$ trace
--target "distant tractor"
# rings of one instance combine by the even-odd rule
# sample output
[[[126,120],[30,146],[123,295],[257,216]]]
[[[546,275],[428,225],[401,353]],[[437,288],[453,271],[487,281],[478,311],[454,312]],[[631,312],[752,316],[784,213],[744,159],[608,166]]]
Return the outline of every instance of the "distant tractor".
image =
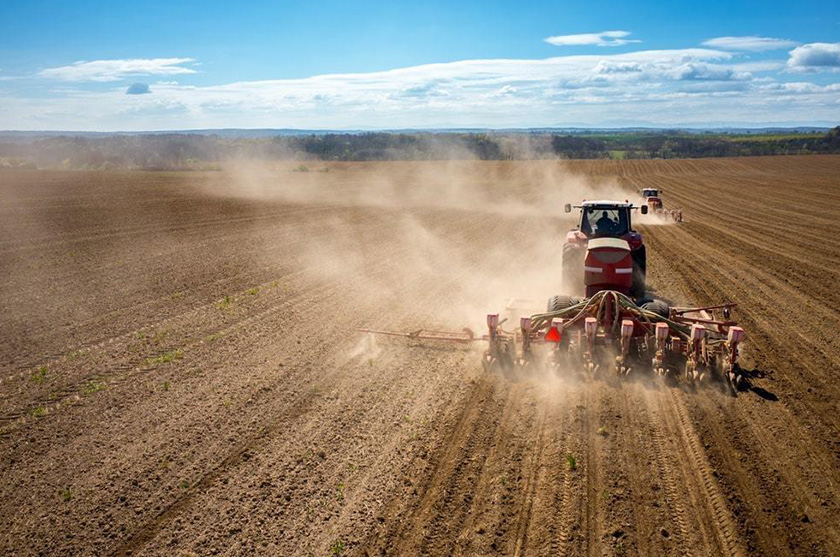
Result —
[[[563,248],[562,269],[564,284],[576,294],[582,294],[589,297],[602,290],[616,290],[635,299],[643,298],[645,291],[646,251],[641,234],[632,229],[631,212],[638,209],[645,215],[648,211],[648,205],[637,207],[631,203],[606,200],[586,201],[575,207],[581,210],[577,227],[568,232]],[[565,212],[571,212],[573,205],[565,204]]]
[[[676,209],[666,210],[664,207],[661,194],[664,190],[656,188],[645,188],[640,191],[648,209],[651,213],[666,216],[670,216],[675,222],[682,222],[682,209]]]
[[[655,213],[663,210],[663,205],[659,190],[654,188],[645,188],[640,191],[648,207],[648,210]]]

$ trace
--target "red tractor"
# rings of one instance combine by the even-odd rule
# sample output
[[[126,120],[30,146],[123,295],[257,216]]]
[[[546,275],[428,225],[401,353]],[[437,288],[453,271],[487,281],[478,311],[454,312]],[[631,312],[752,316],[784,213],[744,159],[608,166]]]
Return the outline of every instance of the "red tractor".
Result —
[[[660,190],[653,188],[645,188],[640,191],[650,211],[654,213],[659,212],[663,210],[663,203],[660,194]]]
[[[602,290],[616,290],[637,300],[645,295],[646,251],[641,234],[632,229],[631,213],[638,208],[644,215],[649,211],[647,206],[636,207],[632,203],[604,200],[586,201],[575,207],[581,209],[578,226],[569,232],[563,247],[562,268],[564,285],[576,294],[588,297]],[[565,204],[565,212],[571,212],[573,205]]]
[[[666,210],[664,207],[661,194],[664,190],[653,188],[645,188],[641,190],[642,196],[649,211],[654,214],[670,216],[675,222],[682,222],[682,209],[674,209]]]

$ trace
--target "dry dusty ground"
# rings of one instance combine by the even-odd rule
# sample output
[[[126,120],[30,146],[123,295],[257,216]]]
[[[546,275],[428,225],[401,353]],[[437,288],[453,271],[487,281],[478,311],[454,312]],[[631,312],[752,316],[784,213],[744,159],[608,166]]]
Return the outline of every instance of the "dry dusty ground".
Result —
[[[671,161],[335,164],[326,172],[239,168],[229,173],[117,173],[3,172],[0,178],[0,552],[9,555],[246,555],[840,555],[840,227],[840,157],[805,157]],[[534,377],[515,381],[482,373],[478,352],[457,348],[368,341],[353,331],[358,327],[476,326],[508,296],[546,296],[556,285],[560,246],[568,221],[558,209],[565,200],[647,186],[663,187],[666,205],[683,207],[686,223],[645,227],[651,281],[661,294],[686,302],[735,301],[749,340],[744,357],[753,388],[733,398],[711,387],[694,392],[639,379],[621,383]]]

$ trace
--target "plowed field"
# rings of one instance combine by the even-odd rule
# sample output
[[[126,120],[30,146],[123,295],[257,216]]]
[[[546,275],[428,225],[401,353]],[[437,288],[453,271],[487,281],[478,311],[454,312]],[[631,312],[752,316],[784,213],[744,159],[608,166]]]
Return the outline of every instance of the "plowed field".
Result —
[[[16,555],[840,555],[840,156],[663,161],[339,164],[236,169],[212,173],[0,171],[0,553]],[[479,349],[364,338],[355,329],[480,328],[486,313],[499,310],[508,298],[534,298],[539,305],[559,288],[560,247],[571,222],[561,205],[585,197],[627,197],[643,186],[663,187],[665,207],[683,207],[685,223],[639,225],[648,246],[649,280],[658,293],[683,303],[737,302],[736,316],[748,333],[743,362],[752,386],[734,398],[718,389],[671,387],[643,377],[625,381],[577,380],[541,375],[514,380],[482,371]]]

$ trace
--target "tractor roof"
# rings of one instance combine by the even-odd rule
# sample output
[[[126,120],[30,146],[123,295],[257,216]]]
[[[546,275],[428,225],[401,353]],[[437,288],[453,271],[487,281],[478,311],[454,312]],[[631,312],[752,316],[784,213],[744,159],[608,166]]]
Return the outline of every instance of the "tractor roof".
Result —
[[[622,202],[611,200],[587,200],[582,202],[582,207],[605,207],[609,206],[618,207],[632,207],[633,204],[626,201]]]

